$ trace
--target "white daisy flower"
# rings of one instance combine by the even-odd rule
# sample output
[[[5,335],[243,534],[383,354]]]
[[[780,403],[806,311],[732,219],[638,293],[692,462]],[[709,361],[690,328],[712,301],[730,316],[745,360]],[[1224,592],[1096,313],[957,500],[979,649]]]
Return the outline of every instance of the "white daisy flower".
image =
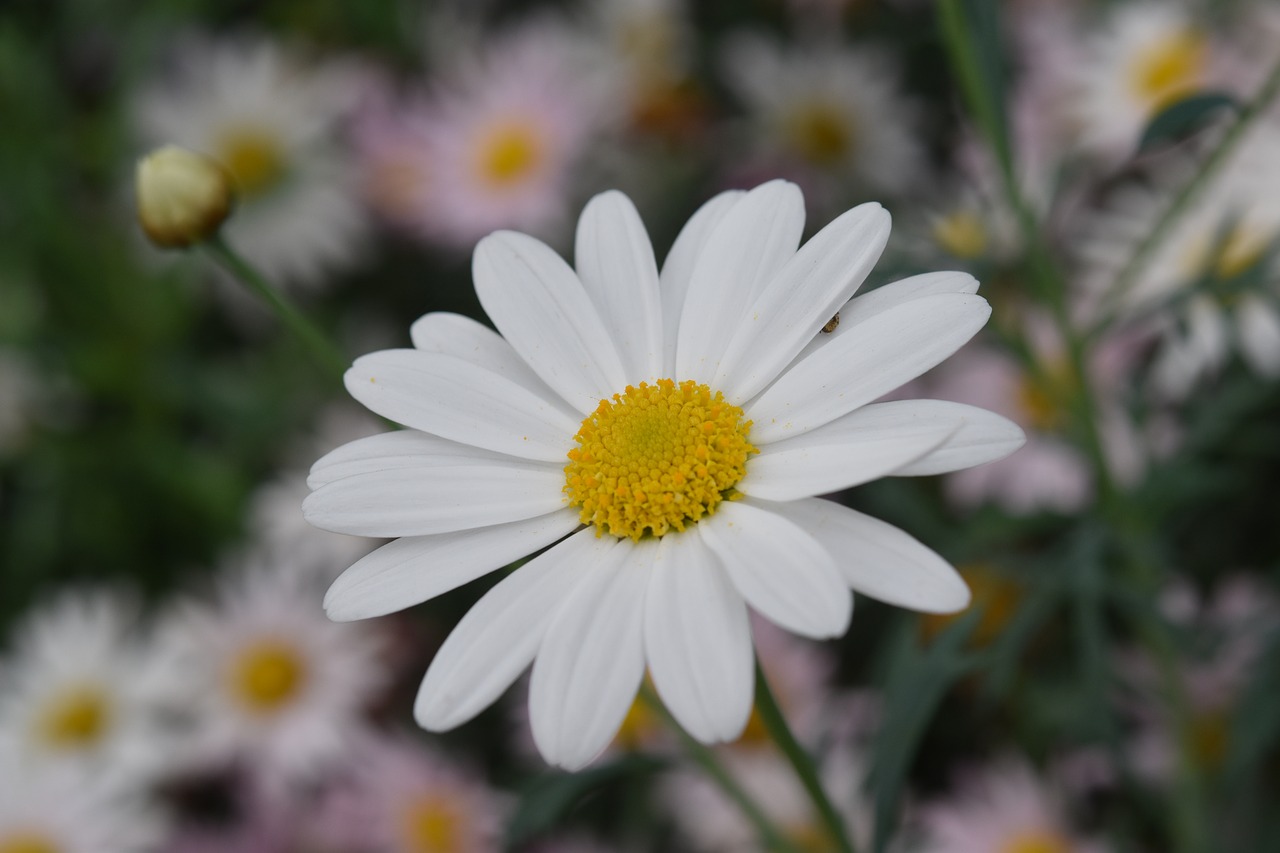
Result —
[[[593,139],[616,119],[610,78],[583,73],[579,37],[565,27],[545,22],[502,35],[485,44],[479,57],[470,56],[447,72],[428,97],[386,114],[375,111],[364,119],[361,132],[367,190],[375,206],[389,218],[444,246],[468,247],[495,228],[516,227],[551,237],[566,223],[575,177]]]
[[[163,766],[172,738],[165,720],[166,709],[175,696],[164,659],[146,647],[136,635],[140,613],[125,597],[100,590],[68,593],[30,614],[16,630],[10,654],[0,662],[0,745],[32,762],[72,768],[127,785],[143,785]]]
[[[124,795],[101,779],[75,772],[66,767],[32,766],[13,753],[0,749],[0,850],[4,853],[142,853],[156,849],[160,839],[161,828],[156,816],[133,797]]]
[[[265,782],[305,780],[345,753],[365,711],[387,678],[374,635],[355,627],[332,624],[314,605],[318,572],[308,572],[295,565],[250,563],[224,581],[215,604],[189,604],[173,612],[166,640],[183,665],[196,719],[190,759],[197,766],[242,760],[258,770]]]
[[[1098,31],[1088,40],[1078,61],[1071,65],[1071,95],[1064,105],[1076,125],[1079,142],[1087,150],[1105,156],[1123,156],[1133,150],[1145,125],[1162,109],[1184,97],[1220,82],[1213,64],[1211,37],[1203,22],[1198,22],[1184,4],[1163,2],[1122,3]]]
[[[924,170],[923,152],[913,132],[915,105],[902,92],[890,58],[870,48],[853,49],[827,45],[786,48],[759,37],[743,36],[732,41],[724,55],[725,81],[744,104],[752,125],[751,136],[761,146],[755,157],[795,176],[809,194],[824,193],[826,205],[847,195],[849,191],[900,193],[910,188]]]
[[[455,314],[428,314],[411,329],[416,349],[378,352],[357,360],[345,381],[356,400],[411,429],[347,444],[315,463],[304,514],[319,527],[362,535],[402,537],[355,564],[329,589],[325,608],[339,621],[381,615],[427,600],[539,549],[550,547],[501,581],[473,607],[437,653],[418,695],[415,718],[428,730],[452,729],[494,701],[531,662],[530,716],[535,743],[550,763],[578,769],[608,746],[649,667],[656,690],[689,733],[706,742],[734,739],[752,710],[753,667],[747,605],[794,633],[822,639],[844,633],[851,614],[850,586],[890,602],[928,611],[963,608],[969,592],[949,564],[903,532],[834,503],[813,498],[889,474],[932,474],[990,461],[1017,448],[1023,433],[1006,419],[972,407],[935,401],[871,402],[948,357],[985,323],[991,311],[966,273],[937,273],[909,279],[849,301],[889,238],[889,215],[875,203],[846,212],[800,248],[804,201],[797,186],[776,180],[746,193],[726,192],[704,205],[681,232],[660,274],[644,226],[629,199],[614,190],[593,198],[578,221],[575,271],[549,247],[525,235],[499,231],[479,243],[473,265],[477,295],[502,336]],[[842,320],[831,334],[819,333],[838,310]]]
[[[1280,144],[1280,116],[1271,115],[1258,121],[1206,188],[1178,220],[1143,267],[1121,306],[1122,312],[1143,310],[1207,279],[1209,285],[1188,301],[1181,315],[1167,318],[1163,343],[1151,375],[1157,391],[1165,397],[1183,400],[1202,379],[1220,370],[1235,347],[1253,372],[1268,378],[1280,377],[1280,268],[1273,253],[1280,236],[1280,170],[1275,168],[1275,152]],[[1105,289],[1170,202],[1169,190],[1136,190],[1117,200],[1115,208],[1100,218],[1083,251],[1091,265],[1091,288],[1105,299]]]
[[[148,145],[175,144],[208,155],[226,167],[237,188],[237,209],[222,230],[230,243],[273,281],[301,286],[318,285],[330,272],[351,266],[362,253],[369,227],[350,174],[349,155],[339,140],[339,125],[354,105],[360,82],[353,67],[338,63],[311,66],[277,44],[263,40],[184,44],[175,72],[164,75],[165,82],[142,93],[135,110],[139,134]]]

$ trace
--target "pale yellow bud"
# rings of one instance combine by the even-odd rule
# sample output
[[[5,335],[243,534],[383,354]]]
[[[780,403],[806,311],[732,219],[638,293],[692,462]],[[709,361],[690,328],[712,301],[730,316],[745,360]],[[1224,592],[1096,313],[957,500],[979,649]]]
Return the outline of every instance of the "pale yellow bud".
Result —
[[[151,241],[162,248],[184,247],[201,242],[214,235],[231,210],[233,199],[232,179],[217,162],[203,155],[175,146],[166,146],[154,151],[139,161],[136,174],[136,188],[139,224]]]

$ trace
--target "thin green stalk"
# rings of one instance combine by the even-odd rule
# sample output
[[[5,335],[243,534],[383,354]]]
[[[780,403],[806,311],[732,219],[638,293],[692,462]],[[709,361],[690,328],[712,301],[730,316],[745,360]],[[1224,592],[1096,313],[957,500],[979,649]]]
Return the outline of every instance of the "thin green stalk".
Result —
[[[832,803],[821,783],[813,759],[799,743],[789,728],[757,658],[756,669],[756,709],[766,729],[776,744],[788,759],[818,812],[821,819],[840,853],[855,853],[855,847],[849,835],[845,821]]]
[[[644,684],[639,695],[649,708],[659,715],[681,740],[684,747],[692,758],[735,804],[746,818],[754,825],[766,849],[780,853],[801,853],[797,847],[777,828],[761,808],[724,767],[713,751],[687,733],[674,718],[649,685]]]
[[[319,362],[328,370],[335,371],[339,378],[345,372],[350,362],[320,329],[316,326],[289,300],[228,245],[220,235],[216,235],[201,245],[212,258],[267,303],[289,330],[308,347]]]
[[[1175,195],[1119,273],[1108,290],[1100,316],[1104,324],[1135,284],[1149,259],[1165,240],[1173,227],[1239,144],[1245,132],[1270,106],[1280,92],[1280,62],[1276,62],[1254,99],[1241,110],[1237,119],[1227,130],[1200,167]]]

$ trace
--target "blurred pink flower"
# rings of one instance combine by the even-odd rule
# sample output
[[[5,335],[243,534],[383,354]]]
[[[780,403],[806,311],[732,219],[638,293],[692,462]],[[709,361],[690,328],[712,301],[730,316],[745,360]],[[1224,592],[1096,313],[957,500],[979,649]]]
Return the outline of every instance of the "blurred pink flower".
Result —
[[[328,797],[317,825],[318,837],[362,853],[420,853],[427,850],[454,853],[482,853],[503,849],[502,832],[511,804],[508,798],[487,786],[477,774],[409,735],[382,736],[368,735],[353,754],[346,779],[338,784]]]
[[[617,121],[613,75],[593,73],[578,33],[552,21],[541,21],[498,36],[444,70],[425,95],[401,102],[387,93],[367,109],[358,127],[366,194],[374,208],[392,222],[430,242],[468,252],[479,238],[500,228],[515,228],[547,238],[562,236],[592,141]]]
[[[1038,853],[1101,853],[1107,848],[1096,842],[1084,840],[1072,828],[1059,794],[1020,758],[1007,756],[988,766],[971,768],[960,775],[954,788],[959,792],[950,799],[922,806],[917,818],[927,836],[918,853],[990,853],[994,851],[1034,851]]]

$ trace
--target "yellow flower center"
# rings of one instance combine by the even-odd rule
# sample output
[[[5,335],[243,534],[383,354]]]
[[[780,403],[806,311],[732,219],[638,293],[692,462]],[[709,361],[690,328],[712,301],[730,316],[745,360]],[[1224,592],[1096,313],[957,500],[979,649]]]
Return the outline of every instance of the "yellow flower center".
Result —
[[[1034,428],[1041,431],[1052,431],[1061,427],[1067,418],[1067,402],[1072,399],[1077,390],[1069,365],[1064,358],[1044,365],[1040,374],[1025,373],[1016,390],[1017,403],[1026,421]]]
[[[242,196],[249,197],[260,195],[274,187],[283,177],[286,171],[287,159],[283,144],[276,135],[265,129],[248,127],[231,130],[224,134],[217,149],[217,158],[232,176],[238,191]]]
[[[1004,843],[1000,848],[999,853],[1070,853],[1071,847],[1067,840],[1060,835],[1048,830],[1039,829],[1017,834]]]
[[[494,188],[507,188],[526,179],[537,170],[544,158],[544,143],[534,129],[526,124],[513,122],[495,127],[477,146],[477,170],[482,180]]]
[[[308,669],[296,648],[285,642],[273,639],[264,639],[248,645],[241,653],[231,669],[231,692],[251,712],[265,714],[276,712],[296,699],[306,683]]]
[[[462,816],[452,800],[444,796],[429,794],[411,803],[404,813],[403,826],[405,849],[417,853],[450,853],[462,849]]]
[[[1220,232],[1214,235],[1212,240],[1194,240],[1191,250],[1186,253],[1183,266],[1186,276],[1190,278],[1209,273],[1221,281],[1228,281],[1237,277],[1250,269],[1261,260],[1275,235],[1269,235],[1243,222],[1237,222],[1225,235]]]
[[[19,829],[17,833],[5,836],[0,836],[0,853],[61,853],[61,847],[40,833]]]
[[[1198,763],[1203,767],[1214,770],[1221,768],[1228,754],[1230,729],[1230,716],[1226,709],[1213,709],[1192,716],[1190,728],[1190,739],[1192,751]]]
[[[791,825],[785,829],[785,833],[792,846],[803,853],[823,853],[832,849],[832,843],[830,835],[826,827],[814,821],[807,823]]]
[[[583,422],[575,438],[578,446],[569,451],[565,491],[571,505],[581,507],[580,521],[597,526],[597,536],[603,532],[637,541],[647,532],[658,537],[713,513],[721,501],[736,496],[731,490],[744,477],[746,459],[757,450],[747,441],[751,421],[742,421],[743,411],[703,384],[662,379],[653,385],[642,383],[604,401]]]
[[[111,704],[107,693],[96,685],[82,685],[66,691],[57,697],[46,710],[39,723],[40,733],[43,739],[48,745],[61,749],[86,749],[99,743],[106,734],[111,722]]]
[[[981,219],[974,212],[961,210],[939,218],[932,225],[932,236],[939,246],[955,257],[965,259],[972,259],[980,256],[986,251],[988,242],[986,229]]]
[[[615,737],[615,743],[621,748],[628,751],[636,751],[650,744],[661,727],[661,723],[643,699],[636,697],[628,711]]]
[[[789,117],[786,130],[795,148],[804,159],[817,166],[830,167],[839,163],[850,153],[856,140],[856,130],[847,116],[830,104],[816,102],[797,107]]]
[[[1149,112],[1155,112],[1195,90],[1203,79],[1207,58],[1207,46],[1204,37],[1195,31],[1187,30],[1171,34],[1139,54],[1130,67],[1129,78],[1132,90],[1139,101],[1144,104]]]

